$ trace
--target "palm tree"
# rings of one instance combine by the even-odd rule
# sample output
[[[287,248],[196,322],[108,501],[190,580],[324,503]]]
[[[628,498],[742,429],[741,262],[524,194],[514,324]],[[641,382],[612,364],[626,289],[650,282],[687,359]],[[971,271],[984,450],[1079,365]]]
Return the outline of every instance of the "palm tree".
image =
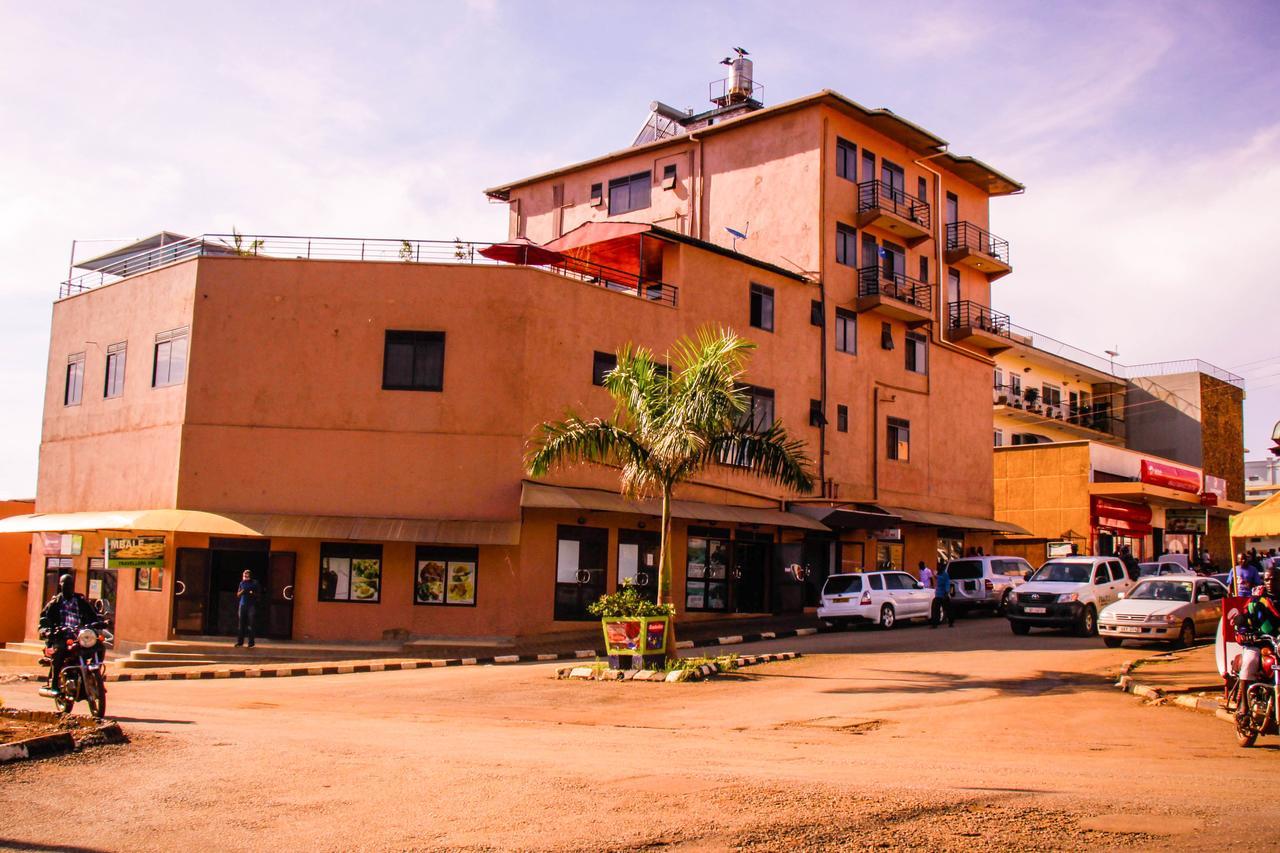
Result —
[[[541,423],[526,462],[532,476],[542,476],[555,467],[588,463],[621,468],[621,493],[634,499],[661,495],[662,508],[658,587],[658,603],[670,601],[672,564],[669,551],[672,489],[714,462],[727,463],[794,491],[809,491],[813,481],[803,441],[790,439],[780,422],[758,423],[741,383],[748,354],[756,345],[730,330],[702,329],[693,339],[683,338],[673,346],[674,372],[656,361],[650,351],[627,344],[617,354],[617,366],[605,376],[604,385],[616,402],[613,418],[586,421],[571,413],[563,421]]]

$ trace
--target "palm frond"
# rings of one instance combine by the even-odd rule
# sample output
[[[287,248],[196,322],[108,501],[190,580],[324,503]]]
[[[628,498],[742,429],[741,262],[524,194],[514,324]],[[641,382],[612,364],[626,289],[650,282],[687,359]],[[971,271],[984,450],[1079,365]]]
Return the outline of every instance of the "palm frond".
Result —
[[[584,421],[576,416],[571,415],[562,421],[541,424],[539,440],[527,453],[526,464],[531,475],[542,476],[555,467],[583,462],[602,464],[642,464],[648,453],[632,434],[618,425],[598,419]]]
[[[805,443],[797,439],[790,439],[779,421],[763,431],[738,430],[720,435],[711,441],[702,460],[703,464],[718,461],[739,467],[793,491],[806,492],[813,488],[812,464],[805,451]]]

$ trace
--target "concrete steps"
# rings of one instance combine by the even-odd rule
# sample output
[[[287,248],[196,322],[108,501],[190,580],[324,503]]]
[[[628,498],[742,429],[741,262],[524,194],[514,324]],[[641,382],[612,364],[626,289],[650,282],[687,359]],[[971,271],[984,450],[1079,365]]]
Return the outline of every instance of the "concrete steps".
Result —
[[[15,643],[6,643],[0,650],[0,664],[36,667],[43,656],[44,647],[42,643],[19,642]]]
[[[136,650],[127,657],[112,662],[113,667],[121,670],[171,668],[214,665],[323,662],[400,656],[404,653],[400,644],[370,645],[321,645],[286,643],[271,641],[257,643],[253,649],[234,646],[230,641],[151,641],[144,649]]]

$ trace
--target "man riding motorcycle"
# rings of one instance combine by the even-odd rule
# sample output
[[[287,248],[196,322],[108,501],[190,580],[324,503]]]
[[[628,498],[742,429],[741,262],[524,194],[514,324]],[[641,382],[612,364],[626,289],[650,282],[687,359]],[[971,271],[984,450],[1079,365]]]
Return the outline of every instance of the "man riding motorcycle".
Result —
[[[1272,568],[1264,570],[1262,585],[1256,588],[1255,594],[1235,620],[1235,628],[1242,644],[1239,677],[1246,691],[1249,684],[1262,680],[1262,657],[1260,648],[1249,639],[1264,635],[1280,638],[1280,572]]]
[[[68,654],[65,638],[75,636],[80,629],[88,627],[98,629],[102,623],[101,618],[87,598],[74,590],[74,577],[68,573],[59,577],[59,594],[54,596],[43,609],[39,621],[39,637],[45,640],[53,650],[51,658],[49,689],[55,694],[59,693],[59,675]]]

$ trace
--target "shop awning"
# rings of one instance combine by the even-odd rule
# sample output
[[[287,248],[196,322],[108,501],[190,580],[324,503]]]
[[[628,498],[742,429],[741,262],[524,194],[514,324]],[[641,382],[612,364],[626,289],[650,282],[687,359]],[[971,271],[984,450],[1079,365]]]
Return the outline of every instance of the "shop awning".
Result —
[[[646,515],[661,517],[661,504],[658,500],[636,501],[608,491],[585,488],[564,487],[526,481],[522,484],[521,507],[528,509],[572,509]],[[773,508],[751,507],[681,500],[671,500],[671,510],[673,517],[682,519],[769,525],[829,532],[829,528],[809,516]]]
[[[1029,531],[1019,525],[1008,522],[989,519],[895,507],[884,507],[885,511],[900,517],[904,523],[917,525],[966,530],[1016,534],[1021,535],[1030,535]]]
[[[1208,510],[1210,515],[1217,517],[1229,516],[1246,511],[1249,505],[1238,502],[1220,501],[1214,505],[1204,505],[1197,494],[1139,482],[1089,483],[1089,491],[1091,495],[1117,498],[1147,503],[1152,506],[1183,508],[1203,508]]]
[[[872,504],[856,504],[831,506],[806,504],[802,505],[792,504],[790,511],[811,517],[834,529],[877,530],[896,527],[902,523],[902,518]]]
[[[151,510],[29,514],[0,519],[0,533],[125,531],[201,533],[211,535],[342,540],[397,541],[469,545],[515,545],[519,543],[520,521],[486,521],[266,514],[219,513],[174,509]]]
[[[1280,537],[1280,494],[1275,494],[1258,505],[1230,518],[1230,536],[1239,538],[1252,537]]]

